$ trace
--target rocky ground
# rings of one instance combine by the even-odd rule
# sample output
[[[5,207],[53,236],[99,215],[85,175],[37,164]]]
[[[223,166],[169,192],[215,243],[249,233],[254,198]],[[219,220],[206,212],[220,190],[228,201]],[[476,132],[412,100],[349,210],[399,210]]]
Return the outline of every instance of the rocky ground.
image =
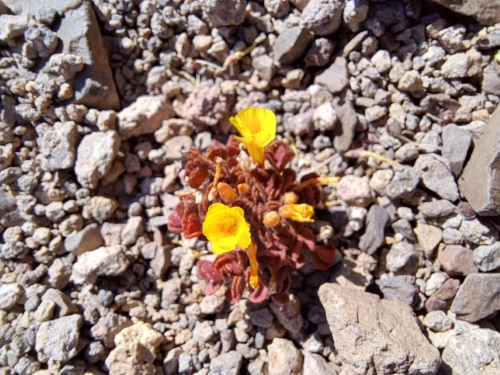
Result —
[[[499,181],[500,95],[500,6],[493,1],[345,0],[205,0],[92,0],[0,0],[0,374],[9,374],[355,374],[500,374],[500,300]],[[269,107],[278,115],[278,136],[289,140],[297,154],[291,164],[301,175],[313,170],[323,176],[340,176],[339,184],[325,189],[325,204],[313,226],[319,240],[337,245],[338,262],[328,271],[318,271],[308,265],[293,275],[291,303],[282,306],[272,302],[256,305],[243,300],[231,307],[220,293],[205,297],[197,275],[195,250],[206,250],[206,242],[182,240],[166,230],[167,218],[179,200],[176,193],[185,189],[181,177],[187,151],[194,145],[205,150],[214,138],[224,142],[232,131],[228,117],[249,106]]]

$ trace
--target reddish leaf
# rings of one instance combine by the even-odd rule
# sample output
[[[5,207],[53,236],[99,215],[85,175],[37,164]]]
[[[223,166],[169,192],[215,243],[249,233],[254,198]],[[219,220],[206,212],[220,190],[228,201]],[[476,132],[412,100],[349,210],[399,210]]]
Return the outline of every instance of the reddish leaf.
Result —
[[[326,270],[332,266],[335,262],[336,256],[336,250],[334,246],[330,245],[324,245],[315,249],[313,256],[313,263],[316,268],[320,270]]]
[[[181,218],[178,213],[174,211],[169,217],[168,220],[168,230],[172,232],[179,233],[183,232],[182,231],[182,222]]]
[[[225,296],[228,302],[232,304],[237,303],[242,298],[245,288],[245,280],[243,276],[236,276],[233,280],[231,286],[226,292]]]
[[[269,144],[266,148],[266,155],[267,159],[274,168],[279,171],[282,171],[286,166],[293,156],[292,152],[287,144],[281,141],[275,140]]]
[[[188,216],[187,216],[186,220],[183,224],[183,232],[184,236],[188,239],[195,238],[201,235],[202,234],[201,229],[201,225],[198,214],[196,213],[192,213]]]
[[[290,302],[289,294],[287,293],[277,293],[272,295],[271,294],[271,298],[277,303],[281,305],[285,305]]]
[[[216,281],[218,282],[223,280],[221,273],[214,267],[213,263],[206,260],[199,260],[197,264],[198,276],[202,279],[212,281]]]
[[[248,298],[251,302],[258,303],[264,302],[269,296],[268,292],[268,288],[264,284],[260,283],[260,287],[258,289],[254,290],[249,294]]]
[[[276,277],[276,291],[279,293],[283,293],[288,292],[289,289],[291,285],[291,282],[289,274],[284,268],[282,268],[277,272]]]

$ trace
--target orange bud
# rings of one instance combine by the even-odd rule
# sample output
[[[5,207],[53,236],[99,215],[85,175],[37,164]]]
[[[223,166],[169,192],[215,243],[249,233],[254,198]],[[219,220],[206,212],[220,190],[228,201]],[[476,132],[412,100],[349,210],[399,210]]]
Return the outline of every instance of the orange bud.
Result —
[[[221,198],[227,203],[233,203],[238,197],[237,193],[234,190],[229,184],[223,182],[219,182],[217,185],[217,190]]]
[[[280,217],[278,213],[275,211],[269,211],[271,212],[267,212],[264,216],[263,221],[266,227],[271,228],[272,228],[278,225],[280,221]]]
[[[297,203],[298,199],[298,195],[293,192],[288,192],[284,194],[283,200],[285,204],[293,204]]]
[[[250,190],[249,186],[245,183],[241,183],[237,185],[238,191],[243,195],[248,195],[250,194]]]

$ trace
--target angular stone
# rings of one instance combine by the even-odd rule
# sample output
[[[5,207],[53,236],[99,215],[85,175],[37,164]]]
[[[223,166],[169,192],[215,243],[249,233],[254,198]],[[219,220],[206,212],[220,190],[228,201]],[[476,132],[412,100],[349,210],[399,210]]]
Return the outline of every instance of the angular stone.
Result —
[[[39,148],[39,155],[41,162],[41,166],[44,171],[52,172],[58,170],[72,168],[75,162],[75,147],[78,137],[78,133],[76,123],[69,121],[62,123],[56,123],[52,129],[43,132],[37,139],[37,144]]]
[[[341,23],[345,2],[338,0],[310,0],[302,11],[300,16],[302,25],[317,35],[323,36],[331,34],[337,31]]]
[[[101,247],[95,250],[86,252],[79,256],[77,261],[73,266],[73,272],[71,278],[71,280],[77,284],[82,284],[86,282],[91,283],[95,282],[98,276],[116,276],[121,274],[128,268],[130,261],[125,254],[125,247],[117,245],[114,245],[109,247]]]
[[[303,356],[299,350],[294,345],[291,341],[281,338],[274,338],[272,342],[268,347],[269,365],[268,364],[269,375],[297,375],[302,373]]]
[[[455,277],[460,276],[465,276],[469,274],[477,272],[478,270],[477,266],[474,263],[472,258],[473,254],[473,251],[469,249],[462,246],[456,245],[447,245],[443,251],[439,253],[438,259],[444,271],[446,271],[450,276]]]
[[[203,12],[212,26],[215,27],[237,25],[243,22],[245,15],[245,9],[247,4],[247,0],[208,0],[201,3],[202,4]]]
[[[500,309],[500,274],[471,274],[466,277],[455,298],[451,307],[451,311],[457,314],[457,318],[471,322],[475,322],[490,315]]]
[[[371,255],[375,253],[382,244],[384,240],[385,234],[385,227],[389,221],[389,216],[387,212],[383,207],[374,204],[370,208],[368,212],[366,221],[367,223],[365,233],[361,236],[359,244],[359,248],[364,251]]]
[[[77,158],[75,166],[75,172],[79,183],[83,186],[92,189],[96,188],[99,180],[105,177],[110,171],[114,160],[117,154],[121,144],[120,139],[116,131],[109,131],[105,132],[96,132],[86,135],[79,144],[77,152]]]
[[[460,285],[460,281],[455,279],[447,279],[441,287],[428,298],[425,305],[427,311],[442,310],[446,311],[451,304],[458,290]]]
[[[118,109],[120,104],[108,58],[101,39],[100,30],[94,12],[90,3],[82,1],[80,6],[74,8],[66,9],[62,12],[61,23],[57,31],[57,35],[60,39],[62,43],[62,53],[67,54],[73,54],[82,57],[85,66],[83,70],[75,76],[74,85],[75,90],[74,95],[75,102],[91,107],[101,109]]]
[[[442,360],[452,374],[500,374],[500,333],[489,329],[478,329],[476,328],[464,333],[453,336],[448,341],[442,353]]]
[[[20,299],[24,292],[21,286],[16,283],[10,284],[0,284],[0,309],[4,310],[8,310],[15,306],[19,299]]]
[[[417,271],[419,264],[419,260],[423,257],[422,250],[411,244],[406,241],[401,241],[392,245],[386,256],[386,267],[388,271],[398,274],[413,274]]]
[[[304,364],[303,366],[304,374],[310,374],[333,375],[337,375],[337,372],[333,363],[328,361],[321,355],[312,353],[304,352]]]
[[[418,208],[423,215],[428,218],[437,218],[446,217],[451,215],[457,211],[457,207],[448,201],[446,200],[433,200],[430,202],[426,202],[421,204]]]
[[[422,333],[412,308],[404,303],[397,301],[390,301],[382,299],[374,294],[368,293],[352,288],[341,287],[334,284],[323,284],[320,288],[318,294],[325,311],[330,330],[335,340],[335,348],[343,365],[343,369],[346,373],[361,374],[371,373],[386,374],[393,373],[396,368],[400,373],[415,374],[435,374],[441,364],[439,351],[430,344]]]
[[[463,168],[472,140],[470,133],[466,132],[456,125],[450,124],[443,128],[442,137],[443,145],[441,155],[449,161],[453,173],[455,177],[459,177],[461,175]]]
[[[432,0],[432,1],[448,8],[455,12],[468,16],[474,17],[479,22],[486,25],[491,25],[500,22],[500,7],[498,2],[487,0],[463,0],[459,1],[453,0]]]
[[[240,370],[243,363],[243,357],[239,352],[235,351],[231,351],[220,355],[216,357],[210,361],[210,370],[207,374],[212,375],[225,374],[232,375],[236,375],[240,374]]]
[[[76,356],[78,352],[79,334],[80,327],[82,326],[83,320],[80,315],[72,315],[47,322],[41,323],[38,331],[36,335],[36,344],[35,348],[39,355],[41,354],[45,357],[58,361],[66,361]]]
[[[442,198],[452,202],[456,201],[459,197],[458,189],[453,175],[449,167],[443,158],[434,154],[422,155],[417,159],[414,167],[419,173],[423,184],[425,187],[434,192]]]
[[[471,205],[475,212],[481,215],[490,216],[500,215],[500,191],[497,186],[500,186],[500,164],[497,162],[500,157],[500,144],[497,139],[500,139],[500,108],[497,108],[488,122],[481,137],[475,143],[474,150],[464,169],[459,181],[460,190],[463,195]],[[481,182],[481,189],[478,188],[478,182]]]
[[[160,128],[163,120],[172,118],[175,114],[171,105],[163,95],[155,96],[139,96],[136,101],[118,113],[118,131],[123,141],[143,134],[149,134],[154,132]]]
[[[494,271],[500,268],[500,242],[496,242],[492,245],[478,246],[473,252],[472,259],[481,271],[486,272]]]
[[[332,65],[324,71],[315,77],[314,83],[319,85],[327,89],[331,93],[335,94],[340,92],[346,88],[349,81],[349,76],[347,66],[347,60],[342,57],[337,57]]]
[[[94,223],[90,224],[80,231],[72,234],[65,239],[64,244],[66,250],[78,256],[88,251],[94,250],[101,246],[104,242],[100,230],[100,228]]]
[[[280,324],[286,329],[291,332],[295,333],[299,333],[304,323],[304,321],[300,311],[300,301],[296,296],[291,295],[290,300],[287,304],[283,305],[277,303],[273,301],[269,306],[274,315]]]
[[[312,33],[306,29],[298,26],[295,27],[287,28],[277,38],[273,47],[273,54],[275,61],[282,65],[286,65],[291,64],[303,57],[314,38]]]
[[[228,100],[221,89],[220,85],[215,85],[209,82],[203,82],[196,87],[188,97],[183,107],[183,117],[198,126],[215,126],[221,122],[229,114],[229,105]]]
[[[418,293],[415,283],[415,277],[407,275],[402,275],[398,276],[387,277],[382,279],[377,280],[376,283],[380,288],[386,300],[393,300],[402,302],[410,306],[414,306],[417,301],[416,298]]]
[[[358,123],[358,119],[355,110],[349,102],[336,109],[336,110],[341,126],[336,126],[334,134],[334,147],[336,151],[342,154],[349,150],[351,146],[355,134],[355,130]]]

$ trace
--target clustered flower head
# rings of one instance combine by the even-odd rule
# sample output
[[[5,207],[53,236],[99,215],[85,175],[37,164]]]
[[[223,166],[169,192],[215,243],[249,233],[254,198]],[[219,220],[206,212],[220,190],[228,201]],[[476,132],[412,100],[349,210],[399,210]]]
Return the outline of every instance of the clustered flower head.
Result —
[[[287,144],[276,139],[276,117],[272,111],[261,108],[247,108],[229,119],[241,136],[231,136],[225,146],[216,142],[203,154],[195,147],[188,152],[191,160],[186,163],[184,177],[187,184],[196,190],[192,193],[182,195],[174,213],[169,218],[169,230],[180,233],[187,239],[198,237],[209,240],[213,253],[218,255],[213,262],[202,259],[198,262],[198,275],[207,282],[205,293],[214,293],[224,284],[229,286],[225,296],[231,304],[239,301],[247,290],[249,299],[254,302],[260,302],[271,296],[276,302],[285,303],[289,300],[288,292],[291,283],[289,271],[299,269],[305,264],[309,252],[316,269],[325,270],[335,262],[335,248],[330,245],[317,246],[313,232],[306,225],[314,221],[314,209],[321,201],[321,188],[316,174],[306,175],[296,182],[296,172],[286,167],[293,155]],[[251,158],[242,155],[241,144]]]

